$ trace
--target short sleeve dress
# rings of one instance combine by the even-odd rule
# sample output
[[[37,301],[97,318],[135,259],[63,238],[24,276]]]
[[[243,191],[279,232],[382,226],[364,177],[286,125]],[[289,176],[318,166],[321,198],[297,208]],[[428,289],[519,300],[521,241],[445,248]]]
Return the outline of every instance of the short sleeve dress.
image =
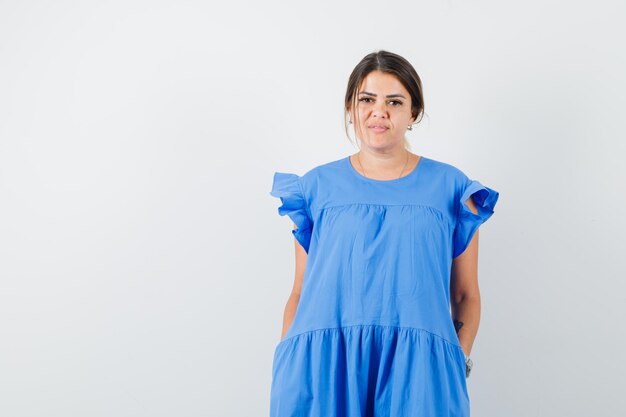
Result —
[[[291,232],[308,254],[300,297],[294,318],[285,336],[275,347],[270,395],[270,417],[367,417],[372,416],[415,417],[470,416],[470,402],[467,389],[465,358],[451,317],[449,288],[452,260],[465,250],[478,227],[492,215],[499,193],[468,177],[452,165],[422,156],[417,165],[407,176],[390,180],[371,179],[359,174],[347,157],[318,166],[301,176],[291,173],[275,172],[270,194],[281,199],[278,214],[289,216],[298,227]],[[464,202],[472,196],[479,213],[475,215]]]

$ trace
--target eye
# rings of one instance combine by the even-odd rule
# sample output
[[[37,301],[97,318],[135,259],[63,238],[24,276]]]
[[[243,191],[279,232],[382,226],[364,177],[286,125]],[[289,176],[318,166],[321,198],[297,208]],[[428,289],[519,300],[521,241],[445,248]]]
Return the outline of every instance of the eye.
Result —
[[[392,100],[388,102],[391,103],[396,103],[391,105],[395,107],[400,106],[403,104],[402,101],[396,100]],[[359,99],[359,102],[370,102],[372,99],[368,97],[364,97]]]

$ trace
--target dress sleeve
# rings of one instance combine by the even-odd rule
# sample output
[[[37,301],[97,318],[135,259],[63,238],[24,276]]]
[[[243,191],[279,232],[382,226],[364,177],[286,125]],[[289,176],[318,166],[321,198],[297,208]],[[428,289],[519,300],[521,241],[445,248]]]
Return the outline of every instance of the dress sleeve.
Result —
[[[453,253],[452,257],[455,258],[464,252],[479,226],[490,218],[494,212],[494,208],[498,200],[499,194],[498,192],[481,184],[479,181],[467,179],[465,186],[461,194],[456,224],[453,237]],[[477,215],[472,212],[465,202],[472,196],[477,208]]]
[[[282,204],[278,209],[279,216],[288,215],[296,225],[298,229],[292,229],[292,233],[296,239],[308,254],[312,232],[313,222],[309,214],[307,203],[300,181],[300,177],[296,174],[288,173],[275,172],[273,182],[272,189],[270,193],[272,196],[280,198]]]

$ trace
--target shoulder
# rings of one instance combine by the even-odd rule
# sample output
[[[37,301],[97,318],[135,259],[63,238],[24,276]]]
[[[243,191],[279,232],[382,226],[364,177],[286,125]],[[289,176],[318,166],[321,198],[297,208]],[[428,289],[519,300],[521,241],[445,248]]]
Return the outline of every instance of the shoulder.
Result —
[[[344,159],[338,159],[332,161],[323,163],[310,168],[300,175],[292,172],[286,172],[276,171],[274,175],[272,190],[270,194],[274,196],[282,196],[291,195],[304,200],[308,205],[317,196],[319,189],[329,189],[322,184],[334,184],[338,177],[346,173],[341,171],[345,169]]]
[[[345,175],[345,158],[342,158],[322,163],[311,168],[301,176],[301,181],[304,187],[314,187],[320,180],[332,180],[336,175]]]
[[[456,191],[463,189],[470,180],[463,170],[457,166],[450,163],[427,157],[427,161],[429,165],[429,171],[433,177],[435,179],[440,181]]]

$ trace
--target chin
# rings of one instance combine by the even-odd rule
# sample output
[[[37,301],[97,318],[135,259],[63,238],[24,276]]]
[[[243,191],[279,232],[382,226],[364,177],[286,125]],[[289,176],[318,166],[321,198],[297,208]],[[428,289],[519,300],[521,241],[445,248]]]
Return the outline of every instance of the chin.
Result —
[[[373,149],[384,150],[391,149],[398,145],[398,143],[385,140],[373,139],[368,139],[365,143],[367,146]]]

